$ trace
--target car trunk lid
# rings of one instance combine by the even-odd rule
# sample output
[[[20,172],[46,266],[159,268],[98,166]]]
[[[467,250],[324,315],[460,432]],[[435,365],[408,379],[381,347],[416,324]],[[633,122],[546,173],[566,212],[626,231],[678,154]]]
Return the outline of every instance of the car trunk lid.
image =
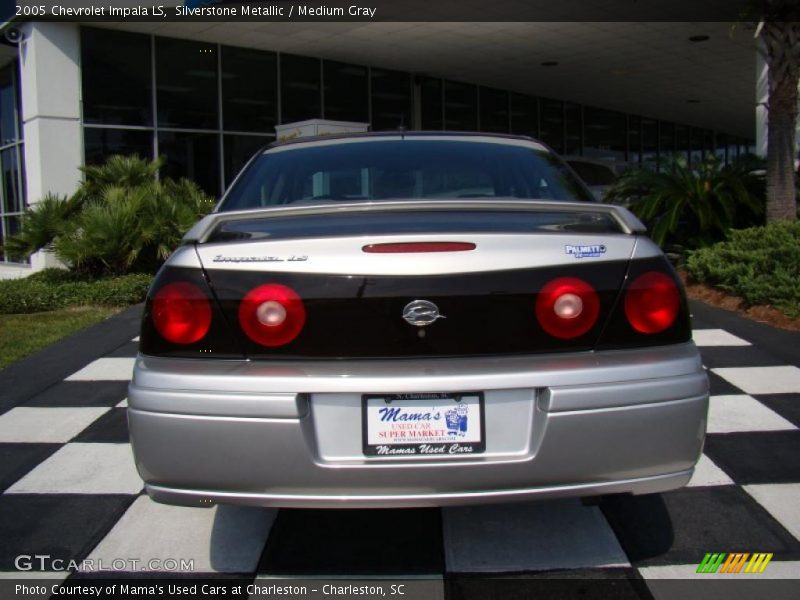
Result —
[[[209,283],[229,323],[238,330],[247,356],[254,359],[432,357],[592,350],[621,290],[636,242],[637,221],[611,207],[582,203],[526,202],[422,202],[416,201],[339,206],[301,207],[216,216],[191,234]],[[240,327],[242,299],[253,290],[269,284],[289,288],[303,300],[304,322],[301,332],[288,343],[270,347],[257,342]],[[567,279],[584,281],[596,294],[599,315],[586,332],[566,339],[551,335],[537,318],[537,298],[548,283]],[[421,311],[427,315],[421,320],[413,318]]]

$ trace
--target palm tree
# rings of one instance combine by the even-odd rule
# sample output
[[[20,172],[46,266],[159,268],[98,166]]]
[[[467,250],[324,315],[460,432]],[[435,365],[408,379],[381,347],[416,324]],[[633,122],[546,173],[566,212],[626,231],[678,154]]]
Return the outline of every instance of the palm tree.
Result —
[[[69,199],[48,195],[28,209],[23,218],[20,234],[6,239],[6,251],[14,257],[23,257],[44,248],[53,251],[62,262],[75,270],[90,275],[116,274],[155,271],[179,243],[182,236],[198,218],[211,210],[215,202],[194,183],[185,179],[175,181],[168,178],[157,179],[158,170],[165,163],[161,158],[151,161],[135,156],[112,156],[102,165],[83,167],[84,180],[79,189]]]
[[[795,183],[794,161],[796,156],[795,141],[798,107],[798,86],[800,82],[800,2],[796,0],[750,0],[741,16],[743,21],[757,21],[755,36],[762,41],[758,48],[768,67],[767,180],[767,222],[784,219],[793,220],[797,218],[797,194]]]
[[[757,223],[763,210],[763,178],[759,173],[760,160],[752,156],[744,157],[732,165],[723,166],[716,156],[710,154],[701,162],[690,167],[684,155],[674,155],[661,161],[658,171],[642,167],[626,171],[605,195],[604,201],[625,204],[650,227],[652,239],[662,246],[668,241],[693,246],[702,246],[724,238],[729,228],[751,226]]]

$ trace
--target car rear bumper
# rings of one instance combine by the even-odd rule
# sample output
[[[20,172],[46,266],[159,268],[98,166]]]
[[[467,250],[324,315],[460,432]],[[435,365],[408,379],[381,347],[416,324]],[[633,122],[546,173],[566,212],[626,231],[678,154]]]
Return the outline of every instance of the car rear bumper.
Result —
[[[680,487],[688,481],[703,446],[708,402],[708,381],[693,343],[639,350],[523,357],[373,361],[257,362],[167,359],[139,356],[130,388],[128,418],[137,467],[151,496],[158,501],[195,506],[223,503],[301,507],[373,507],[436,506],[623,492],[652,493]],[[417,456],[365,457],[362,451],[362,393],[454,392],[469,390],[484,391],[486,452],[470,456]]]

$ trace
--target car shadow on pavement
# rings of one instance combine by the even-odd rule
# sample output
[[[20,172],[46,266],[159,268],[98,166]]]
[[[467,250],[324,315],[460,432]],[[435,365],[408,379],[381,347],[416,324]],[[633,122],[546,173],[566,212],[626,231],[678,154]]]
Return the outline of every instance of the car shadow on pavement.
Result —
[[[672,519],[662,494],[652,494],[637,496],[626,494],[604,496],[599,504],[600,508],[614,531],[631,563],[635,564],[662,556],[668,553],[674,544],[675,536]]]
[[[330,510],[318,510],[284,509],[279,512],[258,565],[258,573],[274,575],[297,576],[389,576],[440,575],[444,570],[441,515],[438,509]]]

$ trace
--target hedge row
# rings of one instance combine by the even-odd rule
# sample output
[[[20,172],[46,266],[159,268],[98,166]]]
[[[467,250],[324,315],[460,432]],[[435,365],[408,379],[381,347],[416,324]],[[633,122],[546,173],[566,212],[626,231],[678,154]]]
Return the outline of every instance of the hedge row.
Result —
[[[92,279],[83,279],[68,271],[57,269],[45,269],[26,278],[0,281],[0,314],[9,314],[30,313],[54,310],[74,306],[124,306],[142,302],[145,298],[147,290],[154,276],[148,274],[131,274],[112,278]]]
[[[766,226],[730,231],[727,240],[689,254],[686,265],[687,270],[693,279],[719,288],[741,297],[750,305],[774,305],[793,318],[800,317],[800,221],[770,223]]]

